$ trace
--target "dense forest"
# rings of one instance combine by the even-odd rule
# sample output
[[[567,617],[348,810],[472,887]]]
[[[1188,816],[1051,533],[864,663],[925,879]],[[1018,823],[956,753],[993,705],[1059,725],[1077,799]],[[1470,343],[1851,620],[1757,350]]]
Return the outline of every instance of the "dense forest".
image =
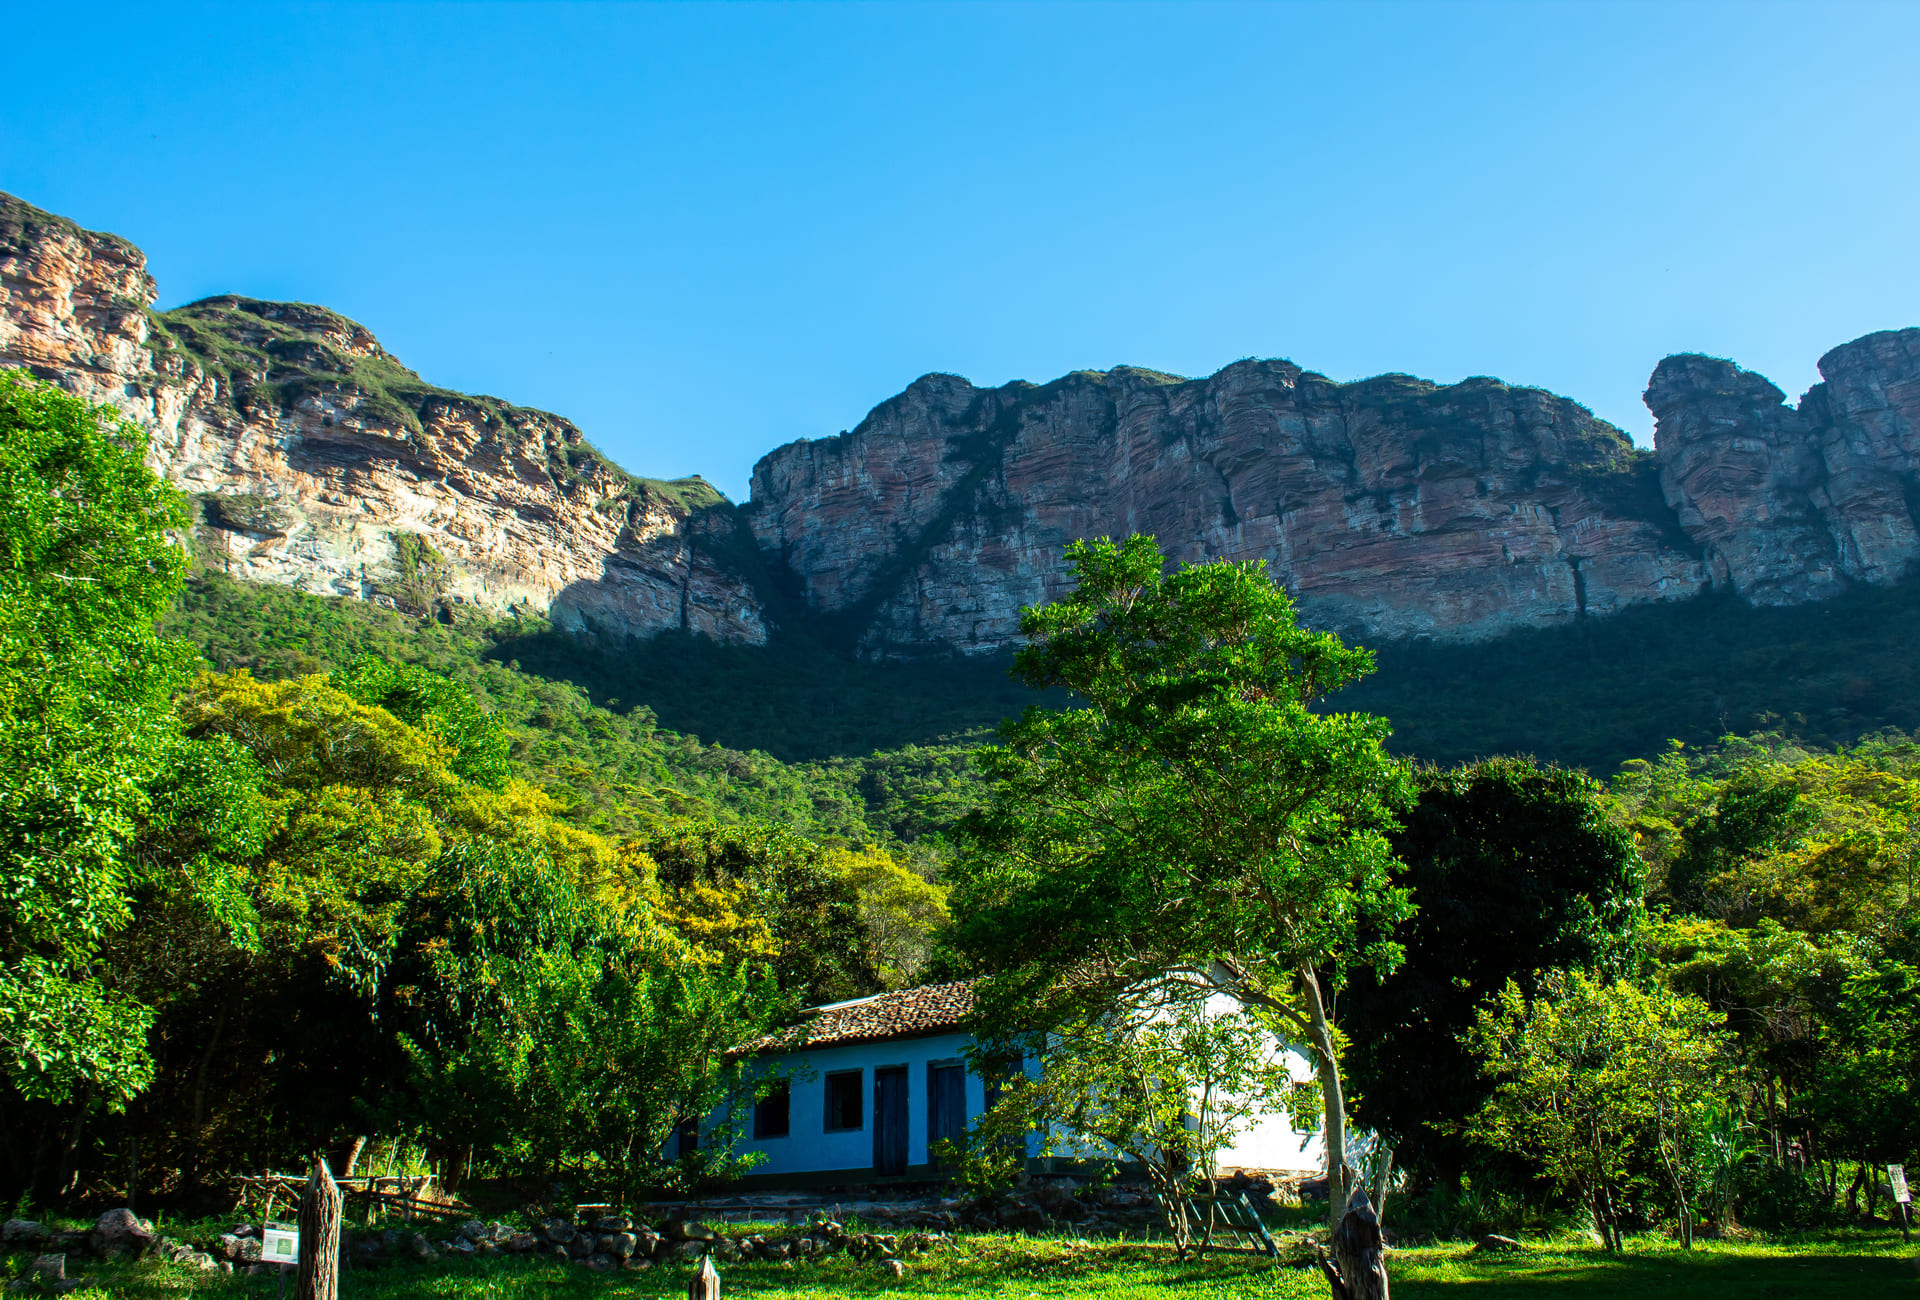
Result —
[[[1152,538],[1075,547],[1081,587],[1026,617],[1027,644],[1012,661],[870,665],[837,657],[793,633],[760,650],[671,637],[624,648],[571,640],[536,620],[429,622],[381,607],[229,582],[183,550],[184,500],[143,467],[140,432],[54,388],[8,374],[0,389],[0,1195],[49,1206],[127,1195],[202,1204],[229,1173],[377,1143],[389,1165],[461,1177],[572,1175],[614,1194],[705,1184],[741,1172],[724,1130],[671,1157],[669,1137],[753,1091],[728,1052],[804,1006],[933,978],[991,976],[998,1026],[1041,1057],[1075,1025],[1094,1049],[1042,1077],[1106,1089],[1127,1069],[1170,1078],[1212,1051],[1168,1048],[1160,1006],[1125,1014],[1143,972],[1233,970],[1258,1026],[1311,1045],[1329,1132],[1350,1115],[1374,1135],[1377,1187],[1401,1168],[1434,1222],[1492,1204],[1586,1206],[1608,1239],[1661,1219],[1814,1223],[1880,1195],[1872,1168],[1920,1149],[1919,759],[1906,631],[1920,615],[1915,586],[1781,612],[1708,601],[1473,646],[1356,646],[1296,622],[1291,601],[1257,569],[1219,562],[1166,573]],[[1014,1091],[1006,1114],[1066,1123],[1089,1112],[1076,1098]],[[1553,1131],[1539,1099],[1587,1105],[1581,1124]]]

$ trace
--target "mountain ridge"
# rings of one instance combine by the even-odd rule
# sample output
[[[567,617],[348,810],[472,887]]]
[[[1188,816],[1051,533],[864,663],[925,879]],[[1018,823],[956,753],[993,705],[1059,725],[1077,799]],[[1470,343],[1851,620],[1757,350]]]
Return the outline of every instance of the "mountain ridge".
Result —
[[[1727,361],[1682,353],[1657,365],[1646,393],[1658,430],[1651,452],[1571,398],[1478,375],[1451,385],[1393,373],[1342,384],[1286,360],[1245,359],[1199,379],[1129,365],[983,389],[956,375],[923,375],[843,435],[785,443],[755,464],[749,502],[736,506],[700,479],[645,480],[613,464],[563,416],[432,386],[391,356],[367,328],[325,308],[220,294],[164,313],[138,247],[0,195],[0,359],[119,408],[152,430],[152,464],[194,495],[199,549],[233,576],[376,601],[431,615],[543,613],[559,628],[618,641],[677,630],[752,645],[783,629],[879,659],[1001,652],[1016,640],[1019,609],[1065,591],[1061,549],[1077,536],[1153,532],[1175,559],[1263,559],[1294,594],[1307,621],[1372,640],[1473,641],[1727,591],[1754,605],[1789,604],[1901,581],[1920,558],[1920,330],[1882,331],[1837,347],[1821,359],[1822,382],[1792,407],[1771,383]]]

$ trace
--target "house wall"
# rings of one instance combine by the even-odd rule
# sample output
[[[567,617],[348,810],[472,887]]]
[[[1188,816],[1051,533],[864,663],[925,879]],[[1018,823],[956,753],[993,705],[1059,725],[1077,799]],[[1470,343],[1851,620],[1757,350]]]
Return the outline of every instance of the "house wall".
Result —
[[[1306,1129],[1296,1129],[1284,1111],[1262,1115],[1221,1149],[1217,1157],[1217,1167],[1225,1174],[1237,1168],[1325,1173],[1325,1144],[1321,1124],[1315,1123]],[[1288,1049],[1285,1058],[1290,1076],[1296,1084],[1311,1083],[1316,1075],[1309,1058],[1296,1050]]]
[[[747,1175],[754,1182],[828,1180],[827,1175],[844,1175],[848,1181],[867,1181],[873,1177],[875,1102],[874,1070],[894,1066],[907,1067],[908,1176],[928,1177],[928,1066],[932,1063],[964,1063],[962,1052],[971,1039],[961,1032],[933,1036],[856,1044],[760,1058],[759,1069],[790,1078],[790,1124],[788,1137],[753,1139],[751,1114],[740,1115],[743,1136],[740,1153],[758,1152],[766,1158]],[[825,1132],[827,1074],[857,1069],[862,1072],[862,1126],[857,1130]],[[984,1083],[969,1070],[965,1081],[966,1123],[971,1124],[985,1109]]]
[[[964,1062],[963,1052],[971,1040],[965,1033],[851,1045],[761,1058],[757,1064],[760,1071],[790,1077],[789,1134],[785,1137],[753,1139],[751,1113],[740,1116],[743,1137],[738,1150],[764,1155],[745,1180],[750,1183],[804,1183],[810,1181],[866,1181],[873,1180],[874,1070],[894,1066],[907,1067],[908,1179],[933,1176],[928,1157],[928,1066],[932,1063]],[[1219,1153],[1220,1169],[1324,1170],[1324,1144],[1318,1126],[1296,1131],[1284,1113],[1263,1116]],[[858,1130],[825,1131],[827,1074],[861,1070],[862,1124]],[[971,1124],[986,1110],[984,1083],[969,1070],[965,1081],[966,1121]],[[1289,1050],[1286,1061],[1293,1079],[1303,1083],[1313,1080],[1312,1066],[1303,1055]],[[1062,1159],[1096,1154],[1062,1142],[1055,1151]]]

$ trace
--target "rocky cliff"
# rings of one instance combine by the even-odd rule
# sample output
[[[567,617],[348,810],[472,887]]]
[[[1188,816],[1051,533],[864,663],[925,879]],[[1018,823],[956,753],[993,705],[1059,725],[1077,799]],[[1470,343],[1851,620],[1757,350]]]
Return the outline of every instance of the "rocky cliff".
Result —
[[[734,510],[701,479],[660,482],[633,478],[596,453],[573,424],[555,415],[431,387],[384,350],[368,330],[323,308],[223,296],[164,313],[152,311],[156,288],[139,250],[0,194],[0,364],[22,365],[94,401],[111,403],[151,429],[154,466],[195,496],[199,545],[233,575],[442,613],[460,605],[548,613],[558,626],[642,635],[679,627],[734,641],[764,642],[768,630],[753,589],[723,557],[742,548]]]
[[[751,518],[756,537],[798,575],[810,608],[840,620],[868,653],[898,653],[933,644],[990,650],[1015,637],[1019,608],[1062,592],[1061,547],[1080,536],[1153,532],[1177,559],[1266,559],[1312,621],[1376,637],[1476,638],[1613,611],[1633,602],[1691,599],[1710,584],[1701,549],[1663,503],[1655,459],[1572,400],[1480,378],[1445,387],[1398,374],[1343,385],[1284,361],[1244,361],[1199,381],[1128,368],[984,390],[952,376],[926,376],[845,436],[783,446],[755,467]]]
[[[1920,556],[1915,507],[1920,507],[1920,328],[1871,334],[1828,352],[1817,364],[1823,380],[1791,407],[1774,384],[1727,361],[1699,356],[1669,357],[1656,368],[1645,397],[1658,422],[1656,436],[1664,495],[1688,533],[1700,542],[1715,581],[1757,604],[1783,605],[1831,596],[1852,580],[1885,587],[1906,577]]]
[[[1896,583],[1920,557],[1920,329],[1867,335],[1820,360],[1823,381],[1792,407],[1767,380],[1712,357],[1668,357],[1646,391],[1658,424],[1652,452],[1565,397],[1482,378],[1444,386],[1397,374],[1342,384],[1284,361],[1243,361],[1203,380],[1126,367],[983,390],[954,375],[926,375],[846,434],[782,446],[755,466],[750,504],[737,510],[701,480],[639,480],[612,466],[562,417],[434,387],[398,363],[366,329],[323,308],[224,296],[161,313],[140,251],[0,194],[0,364],[22,365],[150,426],[155,464],[196,497],[200,546],[237,576],[384,601],[426,612],[460,606],[547,612],[560,626],[624,637],[682,628],[730,641],[764,642],[772,592],[786,621],[811,624],[870,657],[991,651],[1015,638],[1019,609],[1063,592],[1062,548],[1077,537],[1152,532],[1177,559],[1265,559],[1313,622],[1363,636],[1474,640],[1724,588],[1763,605],[1820,599],[1853,582]]]

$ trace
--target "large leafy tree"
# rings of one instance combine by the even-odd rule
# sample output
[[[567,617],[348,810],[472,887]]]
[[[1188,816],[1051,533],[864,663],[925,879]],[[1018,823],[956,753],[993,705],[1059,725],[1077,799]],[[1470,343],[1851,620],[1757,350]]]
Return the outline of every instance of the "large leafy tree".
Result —
[[[874,947],[861,913],[861,898],[853,882],[830,862],[826,850],[780,827],[761,823],[727,825],[691,821],[667,827],[631,846],[652,863],[660,893],[660,914],[667,923],[690,934],[716,954],[735,960],[765,960],[784,990],[808,1002],[823,1003],[878,991],[881,985]]]
[[[12,370],[0,372],[0,1112],[30,1103],[121,1106],[152,1077],[144,1042],[151,1010],[106,979],[98,965],[99,946],[127,921],[134,863],[128,847],[175,738],[167,701],[187,662],[183,648],[157,638],[152,625],[177,588],[187,560],[168,533],[186,522],[181,497],[144,466],[145,438],[136,428],[55,388]],[[15,1171],[30,1181],[34,1154],[13,1152]]]
[[[1411,791],[1408,772],[1382,748],[1390,729],[1381,718],[1316,710],[1315,705],[1371,670],[1371,654],[1297,625],[1293,603],[1258,564],[1205,563],[1169,573],[1153,538],[1078,543],[1067,550],[1078,588],[1058,603],[1025,611],[1014,674],[1031,687],[1071,692],[1073,708],[1030,708],[977,757],[991,784],[987,805],[966,823],[967,850],[957,870],[955,947],[962,959],[995,976],[985,992],[988,1030],[1088,1021],[1154,983],[1232,995],[1310,1050],[1322,1085],[1334,1212],[1346,1203],[1345,1106],[1332,995],[1350,967],[1394,958],[1386,933],[1411,910],[1405,891],[1395,886],[1389,832]]]
[[[640,1185],[680,1184],[731,1168],[731,1145],[711,1138],[688,1160],[669,1161],[667,1140],[681,1124],[707,1116],[740,1081],[727,1052],[765,1029],[782,1004],[763,969],[705,961],[639,907],[618,910],[593,904],[542,856],[518,845],[478,842],[450,848],[408,905],[403,935],[383,996],[383,1020],[397,1028],[412,1068],[393,1120],[420,1133],[441,1149],[477,1154],[492,1168],[542,1174],[567,1168],[628,1192]]]
[[[1496,1087],[1471,1126],[1477,1139],[1542,1165],[1546,1173],[1588,1205],[1608,1250],[1622,1249],[1623,1189],[1637,1158],[1656,1163],[1665,1177],[1685,1244],[1690,1244],[1695,1206],[1712,1173],[1701,1156],[1707,1132],[1720,1124],[1720,1111],[1735,1090],[1731,1052],[1719,1015],[1699,999],[1658,987],[1648,989],[1574,973],[1553,973],[1531,999],[1511,982],[1479,1014],[1470,1040]]]
[[[1476,1008],[1513,980],[1527,996],[1537,991],[1539,973],[1551,969],[1600,969],[1620,974],[1639,927],[1644,870],[1630,834],[1613,817],[1603,789],[1586,776],[1517,758],[1501,758],[1418,774],[1419,796],[1391,841],[1418,910],[1394,935],[1406,950],[1402,964],[1391,972],[1359,971],[1342,1002],[1341,1023],[1352,1042],[1347,1061],[1358,1119],[1394,1143],[1403,1162],[1421,1160],[1456,1186],[1470,1148],[1458,1135],[1459,1125],[1483,1105],[1491,1089],[1461,1038],[1474,1025]]]

